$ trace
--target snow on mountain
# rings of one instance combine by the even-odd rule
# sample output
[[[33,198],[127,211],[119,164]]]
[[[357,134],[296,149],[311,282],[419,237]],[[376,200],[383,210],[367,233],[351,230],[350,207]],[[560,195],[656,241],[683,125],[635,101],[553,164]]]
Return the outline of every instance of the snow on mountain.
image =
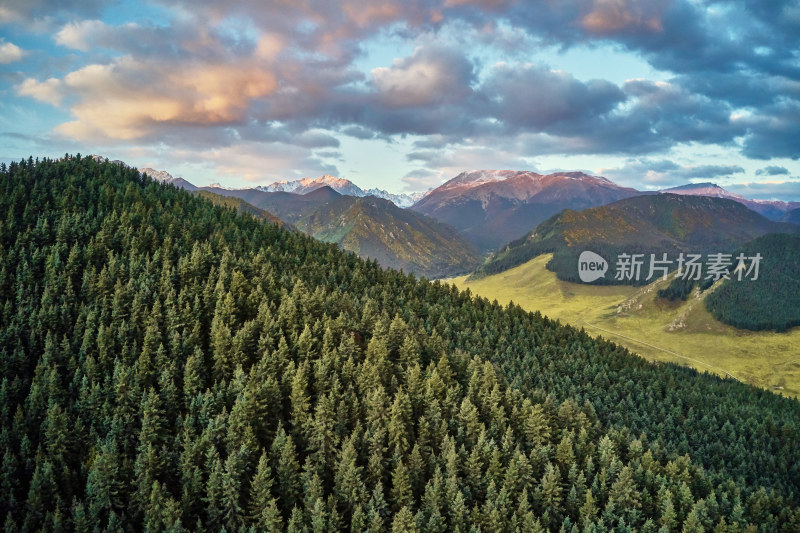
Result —
[[[727,198],[738,202],[772,220],[779,220],[793,209],[800,207],[800,202],[788,202],[777,200],[755,200],[730,192],[715,184],[706,182],[708,183],[703,183],[689,184],[659,191],[661,193],[666,193]]]
[[[172,175],[165,171],[152,169],[153,168],[144,167],[137,169],[140,173],[145,174],[149,176],[153,179],[157,181],[171,183],[175,179]]]
[[[123,165],[124,166],[128,166],[126,163],[120,160],[110,160],[107,158],[103,156],[97,155],[93,155],[91,156],[95,161],[104,162],[109,162],[113,164]]]
[[[503,170],[478,170],[463,172],[450,180],[441,185],[438,189],[441,190],[460,187],[469,188],[476,187],[486,183],[502,181],[527,173],[526,171]]]
[[[502,170],[476,170],[462,173],[427,194],[411,208],[461,230],[481,250],[488,251],[522,236],[544,220],[564,209],[579,210],[604,204],[640,194],[637,190],[621,187],[602,177],[590,176],[580,172],[560,172],[544,175],[528,171]]]
[[[142,174],[148,175],[151,178],[159,182],[173,184],[178,187],[191,191],[198,190],[195,186],[186,180],[180,177],[173,177],[172,175],[165,171],[156,170],[148,167],[143,167],[136,169]]]
[[[425,192],[407,193],[393,194],[381,189],[373,188],[365,191],[366,195],[374,196],[380,198],[388,200],[392,202],[399,207],[405,208],[409,207],[418,201],[426,194]]]
[[[526,182],[542,182],[560,179],[573,180],[598,184],[616,186],[611,181],[603,177],[591,176],[581,172],[557,172],[545,175],[530,171],[504,170],[477,170],[463,172],[434,190],[440,192],[450,190],[466,190],[489,184],[495,184],[503,182],[513,182],[517,183]]]
[[[400,207],[409,207],[422,197],[425,193],[408,193],[395,194],[376,188],[364,190],[359,187],[349,180],[328,175],[324,175],[318,178],[305,178],[298,180],[280,180],[266,186],[259,186],[255,189],[265,192],[287,192],[297,194],[305,194],[325,186],[330,187],[337,192],[344,195],[358,197],[373,196],[388,200]]]
[[[730,192],[716,184],[708,182],[703,183],[692,183],[663,190],[658,192],[667,193],[705,196],[735,199],[745,199],[743,196]]]
[[[324,175],[318,178],[306,178],[291,181],[283,180],[275,182],[269,185],[256,187],[256,189],[265,192],[288,192],[298,194],[305,194],[325,186],[329,186],[341,194],[352,196],[365,196],[364,191],[347,179],[338,178],[328,175]]]

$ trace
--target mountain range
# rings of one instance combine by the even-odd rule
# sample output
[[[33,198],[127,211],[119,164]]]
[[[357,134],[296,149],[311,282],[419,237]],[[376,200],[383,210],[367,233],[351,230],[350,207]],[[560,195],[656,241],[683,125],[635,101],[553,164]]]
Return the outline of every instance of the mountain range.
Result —
[[[741,195],[726,190],[718,185],[713,183],[706,182],[702,183],[688,184],[659,191],[665,193],[723,198],[730,199],[742,204],[771,220],[782,220],[791,211],[800,208],[800,202],[788,202],[777,200],[756,200],[748,199]],[[800,220],[800,217],[795,216],[795,220]]]
[[[322,241],[338,243],[345,249],[378,261],[381,265],[422,274],[432,278],[444,277],[459,272],[463,273],[470,272],[480,264],[481,257],[477,250],[454,229],[433,219],[406,209],[400,209],[390,201],[372,196],[358,197],[341,195],[331,190],[335,196],[296,218],[294,223],[297,228]],[[318,189],[305,196],[319,193],[322,189]]]
[[[677,250],[690,246],[741,245],[748,240],[772,231],[794,231],[776,222],[800,223],[800,202],[750,200],[712,183],[691,184],[660,191],[642,191],[620,186],[605,178],[578,172],[563,172],[544,175],[533,172],[508,170],[483,170],[464,172],[424,195],[407,210],[397,206],[410,204],[412,197],[385,194],[371,195],[348,180],[326,175],[318,178],[276,182],[270,185],[247,189],[228,189],[217,185],[199,188],[166,172],[140,168],[156,179],[192,191],[205,191],[239,199],[315,237],[340,244],[343,248],[378,260],[381,264],[430,276],[445,276],[469,270],[479,263],[476,252],[496,251],[475,275],[502,270],[544,251],[552,251],[563,244],[542,235],[551,233],[554,223],[571,240],[580,235],[597,248],[607,249],[634,244],[654,249]],[[562,261],[568,262],[563,253],[555,253],[553,267]],[[644,207],[660,220],[648,220]],[[601,206],[612,206],[607,210],[591,211]],[[547,226],[536,227],[552,217]],[[673,232],[689,231],[681,236]]]
[[[286,226],[282,220],[273,214],[265,210],[256,207],[239,198],[226,196],[205,190],[196,190],[196,194],[209,200],[216,205],[233,208],[240,213],[245,213],[277,225]]]
[[[362,191],[349,181],[325,176],[316,180],[304,180],[283,183],[288,190],[266,190],[273,186],[248,189],[228,189],[217,186],[197,187],[180,178],[174,178],[168,172],[139,169],[155,179],[203,195],[208,195],[216,203],[230,206],[269,219],[273,217],[322,241],[337,243],[344,249],[355,253],[362,257],[377,260],[382,266],[399,269],[433,278],[470,272],[481,263],[481,257],[476,248],[465,239],[454,229],[427,216],[398,206],[390,200],[369,195],[346,195],[336,191],[332,186],[351,192]],[[229,203],[220,202],[219,198],[225,198]]]
[[[795,224],[800,224],[800,208],[796,208],[786,213],[780,220],[783,222],[787,222]]]
[[[364,190],[359,187],[349,180],[328,175],[324,175],[318,178],[307,178],[291,181],[284,180],[275,182],[269,185],[256,187],[256,189],[265,192],[286,192],[298,194],[305,194],[325,186],[329,187],[343,195],[359,197],[372,196],[388,200],[392,202],[399,207],[409,207],[423,197],[425,193],[399,194],[393,194],[381,189],[375,188]]]
[[[541,222],[564,209],[578,210],[606,204],[621,199],[643,194],[635,189],[622,187],[604,178],[592,176],[578,172],[568,172],[543,175],[526,171],[498,170],[482,170],[462,173],[427,194],[410,208],[453,226],[481,250],[490,251],[524,235]]]
[[[578,211],[566,210],[542,223],[521,239],[512,242],[492,256],[477,272],[477,276],[504,271],[545,253],[554,253],[553,259],[547,267],[557,273],[560,279],[579,282],[577,269],[579,253],[588,250],[598,253],[609,261],[612,272],[616,256],[622,253],[643,253],[646,260],[642,270],[647,272],[649,254],[654,253],[659,257],[665,252],[674,261],[679,252],[704,253],[730,253],[753,239],[769,233],[800,233],[800,226],[772,221],[739,203],[727,198],[671,194],[666,193],[632,197],[603,206]],[[613,283],[613,273],[599,279],[597,283]]]
[[[193,192],[198,190],[199,188],[195,186],[183,178],[179,177],[173,177],[172,175],[165,171],[156,170],[151,168],[139,168],[138,171],[149,176],[153,179],[160,182],[174,185],[177,187]]]

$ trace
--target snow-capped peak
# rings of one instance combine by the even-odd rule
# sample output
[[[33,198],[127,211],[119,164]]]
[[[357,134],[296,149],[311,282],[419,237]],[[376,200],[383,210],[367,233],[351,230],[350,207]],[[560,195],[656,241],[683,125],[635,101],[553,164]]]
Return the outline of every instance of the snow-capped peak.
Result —
[[[365,190],[365,194],[388,200],[392,202],[399,207],[404,208],[410,207],[412,205],[422,198],[426,193],[422,192],[410,193],[404,193],[394,194],[384,190],[376,188]]]
[[[532,180],[541,180],[545,178],[556,178],[583,181],[601,182],[605,184],[614,184],[611,181],[603,177],[588,175],[582,172],[556,172],[546,175],[530,171],[502,170],[477,170],[473,171],[465,171],[443,184],[438,190],[472,188],[488,183],[500,182],[515,178],[523,177]]]
[[[444,184],[443,187],[459,186],[466,185],[470,187],[478,186],[485,183],[492,182],[503,181],[512,177],[525,173],[524,171],[504,170],[477,170],[473,171],[465,171],[455,177]]]
[[[265,192],[287,192],[297,194],[306,194],[322,187],[327,186],[339,193],[344,195],[360,197],[373,196],[391,201],[400,207],[409,207],[422,197],[424,193],[405,194],[407,193],[394,194],[378,188],[363,190],[348,179],[340,178],[326,174],[317,178],[308,177],[297,180],[280,180],[266,186],[259,186],[255,189]]]
[[[325,186],[328,186],[342,194],[354,196],[364,196],[364,192],[349,180],[328,175],[324,175],[318,178],[310,178],[308,177],[293,181],[285,180],[280,180],[266,186],[259,186],[255,189],[266,192],[287,192],[299,194],[304,194]]]
[[[735,193],[730,192],[716,184],[709,182],[703,183],[695,183],[669,188],[659,192],[665,193],[693,195],[734,199],[745,200],[745,197]]]
[[[175,179],[172,175],[165,171],[156,170],[148,167],[145,167],[137,169],[141,174],[145,174],[149,176],[153,179],[157,181],[169,183]]]

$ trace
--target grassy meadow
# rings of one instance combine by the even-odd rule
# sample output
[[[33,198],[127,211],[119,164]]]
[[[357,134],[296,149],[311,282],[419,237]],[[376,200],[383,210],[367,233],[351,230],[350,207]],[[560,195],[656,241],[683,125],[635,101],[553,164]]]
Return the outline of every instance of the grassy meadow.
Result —
[[[698,370],[727,376],[789,396],[800,396],[800,328],[795,328],[788,333],[754,332],[736,329],[716,321],[705,308],[701,295],[696,292],[686,302],[669,302],[656,297],[657,291],[669,282],[660,280],[644,287],[582,285],[558,280],[545,266],[551,256],[543,255],[513,269],[478,280],[466,281],[466,276],[447,280],[462,289],[469,288],[473,293],[504,304],[512,301],[531,311],[537,310],[550,317],[585,329],[589,333],[615,341],[651,361],[667,361],[690,366]]]

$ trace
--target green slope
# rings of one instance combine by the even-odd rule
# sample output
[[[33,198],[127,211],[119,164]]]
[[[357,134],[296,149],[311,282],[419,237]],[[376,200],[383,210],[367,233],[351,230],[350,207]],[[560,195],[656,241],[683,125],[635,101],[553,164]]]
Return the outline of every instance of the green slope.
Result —
[[[646,259],[642,271],[648,272],[649,256],[653,253],[660,257],[664,252],[674,261],[680,252],[705,253],[730,253],[754,238],[773,232],[799,233],[800,229],[795,225],[773,222],[754,212],[737,202],[722,198],[666,194],[655,194],[626,199],[607,205],[578,212],[566,210],[542,223],[524,238],[511,243],[492,256],[476,272],[476,277],[499,272],[515,267],[543,253],[554,253],[549,267],[563,280],[579,282],[577,269],[578,257],[583,250],[590,250],[598,253],[609,261],[609,274],[594,283],[599,284],[624,283],[615,280],[614,271],[617,256],[622,253],[643,253]]]
[[[531,311],[539,311],[548,316],[617,342],[650,361],[669,362],[690,366],[702,372],[711,372],[723,377],[727,376],[792,397],[800,396],[800,363],[796,356],[800,351],[800,327],[786,333],[743,331],[714,319],[704,305],[721,291],[718,283],[710,294],[693,292],[686,301],[671,302],[657,296],[658,290],[664,288],[671,282],[660,280],[644,287],[595,285],[562,281],[546,267],[551,255],[542,255],[524,264],[504,272],[474,280],[463,277],[452,280],[458,287],[505,304],[512,301]]]
[[[280,225],[284,224],[282,220],[268,211],[256,207],[239,198],[225,196],[206,190],[199,190],[194,193],[209,200],[216,205],[227,207],[234,209],[240,213],[246,213],[274,224]]]
[[[377,260],[381,265],[432,278],[461,274],[472,270],[480,264],[480,256],[476,249],[452,228],[422,214],[400,208],[389,201],[373,197],[360,198],[342,195],[326,186],[302,195],[282,192],[271,193],[255,190],[217,190],[228,197],[238,198],[273,213],[285,222],[325,242],[337,243],[344,249],[355,253],[363,258]]]
[[[329,245],[214,205],[202,198],[156,183],[123,166],[72,157],[59,162],[31,160],[0,167],[0,440],[3,450],[0,507],[6,530],[238,531],[259,530],[529,531],[659,529],[796,531],[800,527],[799,403],[757,389],[672,365],[652,366],[613,344],[514,307],[505,308],[447,286],[386,270]]]
[[[297,221],[298,228],[323,241],[339,243],[345,250],[351,251],[365,258],[375,259],[382,265],[434,278],[472,271],[479,263],[480,257],[476,249],[452,228],[423,215],[397,207],[389,201],[373,197],[358,198],[349,196],[341,196],[323,204]]]

